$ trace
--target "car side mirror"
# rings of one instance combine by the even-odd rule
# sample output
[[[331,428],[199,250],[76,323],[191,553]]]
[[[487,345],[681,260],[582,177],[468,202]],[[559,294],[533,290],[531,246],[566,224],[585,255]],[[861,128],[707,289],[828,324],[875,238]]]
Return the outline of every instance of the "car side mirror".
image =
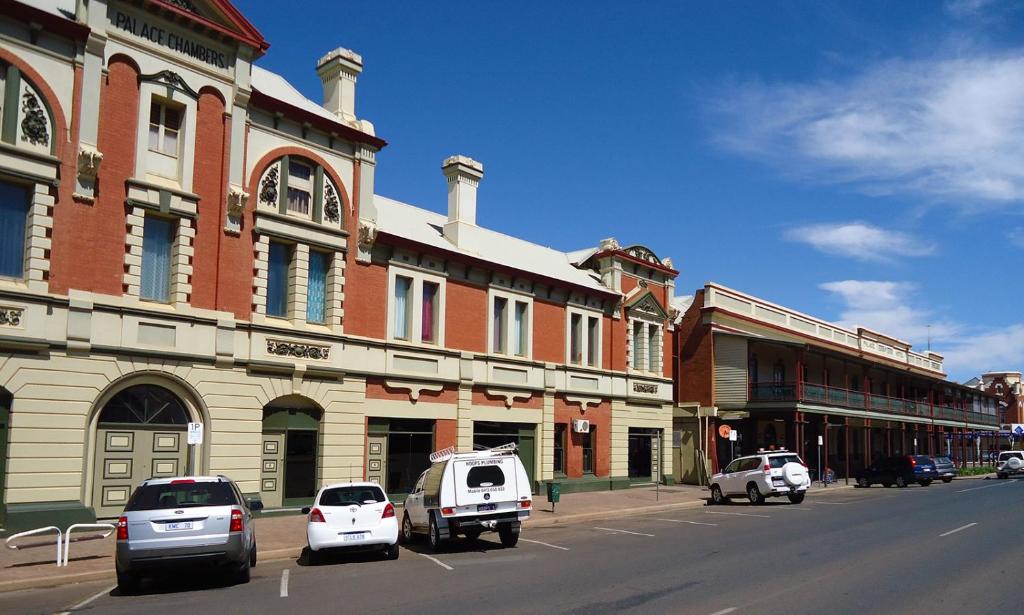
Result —
[[[310,513],[311,509],[311,507],[303,507],[301,510],[302,514],[308,515]]]
[[[251,511],[259,511],[263,510],[264,506],[263,502],[258,499],[250,499],[246,501],[248,506]]]

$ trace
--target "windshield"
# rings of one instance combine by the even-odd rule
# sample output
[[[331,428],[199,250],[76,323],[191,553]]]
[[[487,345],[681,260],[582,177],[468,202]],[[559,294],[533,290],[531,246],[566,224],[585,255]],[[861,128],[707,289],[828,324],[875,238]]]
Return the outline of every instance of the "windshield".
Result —
[[[934,460],[936,464],[952,464],[952,462],[950,458],[943,456],[941,457],[936,457]]]
[[[383,492],[379,487],[373,486],[348,486],[342,487],[327,489],[321,494],[319,502],[320,506],[341,506],[371,504],[385,502],[386,498]]]
[[[227,482],[178,482],[140,486],[134,493],[125,510],[130,511],[140,511],[209,506],[229,506],[238,504],[228,483]]]
[[[1002,452],[999,456],[999,460],[1003,461],[1011,458],[1024,459],[1024,455],[1020,452]]]

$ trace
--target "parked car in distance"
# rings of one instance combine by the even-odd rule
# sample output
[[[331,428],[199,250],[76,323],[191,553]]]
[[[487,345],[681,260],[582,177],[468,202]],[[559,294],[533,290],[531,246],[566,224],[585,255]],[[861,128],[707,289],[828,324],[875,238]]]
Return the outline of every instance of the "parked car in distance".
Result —
[[[1024,472],[1024,451],[1000,451],[996,462],[997,478],[1004,479],[1011,475],[1019,474]]]
[[[251,568],[256,565],[257,546],[251,511],[262,510],[262,502],[245,500],[235,482],[223,476],[198,476],[192,477],[152,478],[145,481],[135,490],[117,523],[115,566],[119,591],[123,593],[134,593],[143,574],[208,565],[218,566],[231,574],[237,583],[249,582]]]
[[[460,534],[473,541],[485,531],[497,532],[504,547],[514,547],[518,541],[522,521],[528,517],[532,508],[532,490],[528,476],[514,444],[479,451],[458,453],[452,448],[431,454],[432,465],[420,475],[412,492],[406,499],[402,525],[402,537],[404,541],[412,541],[417,533],[426,533],[432,550],[443,550],[444,542]]]
[[[922,455],[903,455],[884,458],[857,474],[857,487],[868,487],[878,482],[886,488],[895,485],[902,488],[915,481],[922,486],[926,487],[939,477],[935,465],[929,457]]]
[[[352,482],[328,485],[320,489],[312,507],[303,508],[303,513],[307,515],[307,531],[308,557],[311,564],[319,564],[324,553],[333,550],[345,550],[375,548],[380,549],[387,559],[394,560],[399,558],[399,529],[394,506],[378,484],[369,482]]]
[[[767,497],[786,496],[794,505],[802,502],[811,483],[809,473],[805,464],[797,454],[784,449],[775,451],[759,451],[758,454],[741,457],[734,460],[721,472],[714,474],[711,479],[711,499],[714,504],[725,504],[731,496],[746,495],[751,504],[762,504]]]
[[[957,473],[955,465],[949,457],[945,456],[939,456],[937,457],[933,457],[932,460],[936,468],[937,478],[942,480],[945,483],[949,483],[955,478]]]

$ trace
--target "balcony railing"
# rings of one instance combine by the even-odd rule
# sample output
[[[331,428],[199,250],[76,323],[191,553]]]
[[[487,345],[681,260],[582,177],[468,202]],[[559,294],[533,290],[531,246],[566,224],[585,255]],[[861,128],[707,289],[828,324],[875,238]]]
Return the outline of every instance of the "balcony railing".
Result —
[[[862,409],[901,415],[952,421],[991,425],[998,425],[997,416],[930,403],[926,400],[916,400],[880,395],[804,382],[784,382],[780,383],[752,383],[749,387],[749,402],[794,402],[799,401],[855,409]]]

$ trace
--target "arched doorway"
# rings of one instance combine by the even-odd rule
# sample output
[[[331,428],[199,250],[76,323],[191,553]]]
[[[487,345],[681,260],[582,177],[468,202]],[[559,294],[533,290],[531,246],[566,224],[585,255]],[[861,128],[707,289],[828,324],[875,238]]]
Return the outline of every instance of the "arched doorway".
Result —
[[[260,491],[261,499],[267,508],[305,506],[312,502],[318,488],[321,410],[308,400],[298,396],[290,396],[276,400],[264,407]]]
[[[135,487],[148,478],[182,475],[188,472],[186,431],[190,416],[184,402],[169,389],[153,384],[139,384],[119,390],[102,406],[97,421],[92,503],[98,518],[115,517],[122,511]]]

